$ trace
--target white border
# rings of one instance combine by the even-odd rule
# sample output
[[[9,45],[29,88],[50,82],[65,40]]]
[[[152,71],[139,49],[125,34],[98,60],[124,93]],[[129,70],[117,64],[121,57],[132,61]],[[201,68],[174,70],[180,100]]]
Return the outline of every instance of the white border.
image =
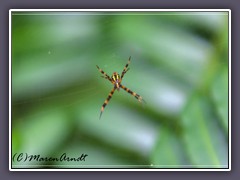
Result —
[[[12,171],[231,171],[231,10],[229,9],[10,9],[9,12],[9,170]],[[193,12],[191,11],[198,12],[228,12],[229,14],[229,30],[229,67],[229,80],[228,78],[229,84],[229,107],[228,111],[229,115],[229,125],[228,123],[229,133],[229,168],[227,169],[156,169],[152,168],[146,169],[89,169],[34,169],[12,169],[11,164],[12,164],[11,159],[12,159],[11,154],[11,113],[11,78],[12,80],[11,73],[11,59],[12,61],[11,52],[11,32],[12,12],[24,12],[34,12],[32,11],[40,12],[46,12],[44,11],[51,12],[144,12],[148,11],[155,12]]]

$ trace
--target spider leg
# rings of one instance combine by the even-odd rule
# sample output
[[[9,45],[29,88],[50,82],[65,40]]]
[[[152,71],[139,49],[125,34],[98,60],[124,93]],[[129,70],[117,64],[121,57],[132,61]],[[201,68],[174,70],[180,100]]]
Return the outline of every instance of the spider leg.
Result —
[[[128,67],[130,63],[131,57],[131,55],[128,60],[128,62],[125,66],[123,70],[121,76],[121,80],[123,78],[125,74],[129,69]]]
[[[146,103],[142,97],[136,93],[132,91],[126,87],[121,84],[120,83],[120,87],[130,94],[134,96],[139,102],[143,102]]]
[[[103,78],[108,80],[110,79],[106,76],[100,76]],[[112,78],[110,81],[112,82]]]
[[[110,100],[112,96],[113,95],[116,88],[117,87],[114,87],[109,94],[107,98],[104,102],[104,103],[101,108],[101,111],[99,119],[100,119],[104,110],[104,109]]]
[[[112,81],[112,79],[106,74],[108,73],[105,73],[102,69],[98,68],[100,67],[96,65],[96,66],[98,69],[104,76],[100,76],[102,77],[109,80],[111,83]]]

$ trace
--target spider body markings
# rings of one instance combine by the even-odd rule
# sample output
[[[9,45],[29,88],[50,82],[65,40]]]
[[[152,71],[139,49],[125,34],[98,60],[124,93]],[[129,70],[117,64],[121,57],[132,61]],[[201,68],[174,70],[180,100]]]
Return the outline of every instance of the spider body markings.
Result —
[[[145,102],[141,96],[134,92],[129,89],[121,84],[123,78],[126,73],[129,69],[128,67],[130,63],[131,57],[132,56],[130,56],[127,63],[124,68],[121,74],[121,76],[116,72],[113,73],[111,77],[101,69],[97,66],[98,70],[104,75],[102,77],[110,81],[114,86],[110,93],[109,94],[106,100],[105,99],[103,106],[102,104],[99,120],[101,117],[103,112],[105,107],[106,107],[113,95],[116,89],[119,91],[120,89],[121,88],[133,96],[141,103],[141,102]]]

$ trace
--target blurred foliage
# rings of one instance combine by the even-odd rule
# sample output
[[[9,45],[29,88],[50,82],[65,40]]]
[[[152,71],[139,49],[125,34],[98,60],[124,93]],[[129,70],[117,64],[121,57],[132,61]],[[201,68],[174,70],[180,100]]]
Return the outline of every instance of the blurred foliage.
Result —
[[[64,153],[72,157],[77,157],[84,153],[89,155],[84,162],[14,162],[13,167],[90,168],[202,168],[228,168],[228,12],[222,12],[12,12],[12,142],[12,153],[18,153],[39,154],[44,157],[58,157]],[[95,65],[97,65],[110,75],[115,71],[121,73],[130,55],[132,57],[130,68],[123,80],[122,84],[141,95],[148,104],[142,105],[134,98],[124,91],[116,92],[99,120],[100,109],[105,99],[112,88],[112,84],[102,78]]]

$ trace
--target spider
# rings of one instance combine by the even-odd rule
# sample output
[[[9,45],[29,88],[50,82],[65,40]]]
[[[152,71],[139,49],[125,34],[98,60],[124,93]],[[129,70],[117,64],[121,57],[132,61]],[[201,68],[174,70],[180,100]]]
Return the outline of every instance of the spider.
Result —
[[[111,77],[101,69],[97,66],[96,66],[98,69],[103,75],[104,76],[100,76],[110,81],[114,86],[110,93],[109,94],[107,98],[104,102],[104,103],[101,108],[101,111],[99,119],[101,118],[103,112],[105,107],[106,107],[114,93],[117,88],[118,92],[120,89],[121,88],[127,92],[135,97],[140,103],[145,102],[141,96],[134,92],[129,89],[121,84],[123,78],[126,73],[129,69],[128,67],[130,63],[131,57],[132,56],[130,56],[127,63],[124,68],[121,74],[121,76],[116,72],[113,73]]]

